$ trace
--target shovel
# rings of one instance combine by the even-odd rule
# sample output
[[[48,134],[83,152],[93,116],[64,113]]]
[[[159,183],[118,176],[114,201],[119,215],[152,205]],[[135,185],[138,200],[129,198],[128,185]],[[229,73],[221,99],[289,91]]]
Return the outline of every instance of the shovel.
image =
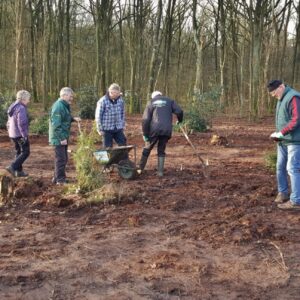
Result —
[[[179,126],[182,133],[194,151],[194,153],[198,158],[201,163],[202,169],[203,169],[203,173],[204,177],[208,178],[209,177],[208,168],[207,169],[208,165],[209,165],[207,159],[205,162],[204,160],[200,155],[197,150],[193,143],[191,141],[187,133],[184,129],[180,123]]]
[[[82,134],[81,123],[82,122],[77,122],[79,134]]]

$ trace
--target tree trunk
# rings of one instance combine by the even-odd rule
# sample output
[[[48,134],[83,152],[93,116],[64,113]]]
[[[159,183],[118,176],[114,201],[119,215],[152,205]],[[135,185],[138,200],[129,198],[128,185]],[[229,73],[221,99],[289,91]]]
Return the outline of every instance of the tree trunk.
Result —
[[[66,27],[65,31],[66,49],[66,76],[66,85],[69,86],[70,86],[70,82],[71,62],[71,52],[70,33],[70,25],[71,19],[70,12],[71,8],[70,4],[70,0],[66,0],[66,9],[65,16],[66,22],[65,27]]]
[[[151,95],[151,93],[155,88],[156,75],[158,70],[159,64],[158,58],[159,54],[159,47],[161,40],[161,27],[162,11],[163,5],[162,0],[159,0],[158,3],[156,15],[157,15],[156,20],[155,29],[152,47],[152,51],[150,64],[149,73],[149,78],[147,92],[147,96]]]
[[[194,97],[202,92],[203,68],[203,49],[205,41],[205,36],[202,31],[203,31],[203,25],[200,20],[199,22],[198,20],[197,9],[198,7],[197,0],[193,0],[193,17],[192,15],[193,23],[193,35],[194,41],[196,48],[196,67],[195,80],[193,90]]]
[[[30,14],[31,20],[30,34],[31,44],[31,89],[33,101],[36,102],[38,97],[37,94],[36,74],[36,51],[35,47],[36,43],[35,34],[35,29],[34,25],[35,23],[35,19],[32,4],[32,0],[28,0]]]
[[[299,67],[300,61],[300,50],[299,52],[300,46],[300,3],[299,3],[296,9],[297,13],[296,30],[296,34],[294,50],[293,58],[292,73],[292,85],[294,86],[298,80]]]
[[[21,88],[23,84],[22,67],[23,69],[23,54],[22,56],[23,48],[23,42],[24,34],[23,36],[24,26],[24,17],[25,5],[25,1],[21,0],[16,0],[15,4],[16,14],[16,54],[15,75],[15,92]]]
[[[164,65],[163,71],[164,70],[163,88],[166,94],[168,93],[168,78],[169,74],[170,56],[171,47],[173,34],[174,18],[174,13],[176,2],[176,0],[168,0],[167,10],[166,14],[166,18],[165,25],[166,23],[165,30],[165,38],[164,57],[164,61],[163,59]]]
[[[227,49],[227,44],[226,39],[227,41],[226,32],[226,14],[223,0],[218,0],[218,2],[220,9],[220,31],[221,35],[220,56],[220,77],[221,93],[220,102],[222,106],[226,106],[227,104],[226,90],[228,82],[227,81],[227,77],[226,70],[227,68],[226,63]]]

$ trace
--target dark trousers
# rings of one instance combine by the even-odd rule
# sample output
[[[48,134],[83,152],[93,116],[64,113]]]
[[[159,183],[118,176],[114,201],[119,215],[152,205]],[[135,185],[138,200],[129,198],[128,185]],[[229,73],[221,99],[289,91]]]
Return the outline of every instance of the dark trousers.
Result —
[[[23,143],[23,139],[20,137],[16,138],[12,138],[13,143],[14,141],[15,151],[15,159],[12,163],[11,166],[13,170],[17,171],[21,171],[23,170],[23,166],[22,166],[26,159],[29,157],[30,153],[30,144],[28,138],[25,143],[24,141]]]
[[[158,143],[157,148],[157,156],[160,157],[165,157],[165,152],[166,146],[170,137],[168,136],[154,136],[156,137],[151,137],[148,145],[145,147],[143,149],[142,155],[147,157],[151,154],[150,153],[156,144],[157,143]]]
[[[113,145],[113,139],[118,145],[119,146],[125,146],[127,142],[126,138],[122,129],[120,130],[110,130],[104,131],[103,140],[103,147],[112,147]]]
[[[67,149],[68,151],[68,146],[66,145],[59,145],[55,146],[55,169],[53,182],[64,182],[66,179],[66,175],[65,171],[68,160],[68,154]]]

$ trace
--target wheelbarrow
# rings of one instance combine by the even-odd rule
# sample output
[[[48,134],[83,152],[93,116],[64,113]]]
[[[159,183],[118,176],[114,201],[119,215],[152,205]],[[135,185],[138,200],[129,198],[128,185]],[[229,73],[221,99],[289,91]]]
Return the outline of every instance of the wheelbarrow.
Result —
[[[107,148],[98,150],[92,153],[96,160],[103,165],[103,172],[108,170],[112,170],[116,167],[118,170],[119,176],[126,180],[133,179],[137,176],[136,157],[136,145],[129,145],[127,146],[121,146],[113,148]],[[134,162],[129,159],[129,152],[133,149],[134,151]]]

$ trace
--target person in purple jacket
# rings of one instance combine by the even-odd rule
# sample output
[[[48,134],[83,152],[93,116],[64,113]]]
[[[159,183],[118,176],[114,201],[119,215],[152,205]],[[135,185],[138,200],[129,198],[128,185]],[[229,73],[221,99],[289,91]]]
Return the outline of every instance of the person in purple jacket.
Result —
[[[25,177],[29,175],[23,171],[23,164],[30,154],[30,146],[28,137],[29,131],[29,123],[27,111],[27,105],[29,104],[31,96],[29,92],[25,90],[19,90],[16,95],[16,101],[12,104],[10,106],[7,112],[8,114],[8,118],[7,127],[9,136],[14,143],[15,153],[15,158],[11,165],[5,168],[10,173],[15,177]]]

